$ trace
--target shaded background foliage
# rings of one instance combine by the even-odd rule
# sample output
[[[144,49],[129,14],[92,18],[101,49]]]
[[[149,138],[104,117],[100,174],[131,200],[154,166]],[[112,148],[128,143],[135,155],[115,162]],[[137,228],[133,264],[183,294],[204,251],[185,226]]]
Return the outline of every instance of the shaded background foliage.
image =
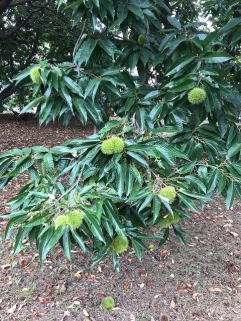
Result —
[[[5,104],[5,107],[15,107],[24,106],[28,100],[31,90],[21,84],[16,87],[13,79],[16,74],[30,65],[40,60],[47,60],[52,63],[57,63],[71,59],[74,45],[80,31],[81,25],[72,29],[70,21],[71,17],[69,12],[56,11],[55,1],[1,1],[0,34],[0,63],[1,67],[0,88],[0,99],[1,105]],[[13,101],[5,101],[15,92]]]

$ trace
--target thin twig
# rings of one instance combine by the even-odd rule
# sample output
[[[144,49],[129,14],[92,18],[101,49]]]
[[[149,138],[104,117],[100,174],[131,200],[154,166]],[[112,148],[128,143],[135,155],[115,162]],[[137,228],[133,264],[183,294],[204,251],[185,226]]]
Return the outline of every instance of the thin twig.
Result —
[[[52,204],[48,207],[43,209],[40,213],[44,211],[46,211],[53,207],[63,198],[76,187],[77,187],[82,177],[86,164],[84,164],[79,176],[75,183],[63,194]]]

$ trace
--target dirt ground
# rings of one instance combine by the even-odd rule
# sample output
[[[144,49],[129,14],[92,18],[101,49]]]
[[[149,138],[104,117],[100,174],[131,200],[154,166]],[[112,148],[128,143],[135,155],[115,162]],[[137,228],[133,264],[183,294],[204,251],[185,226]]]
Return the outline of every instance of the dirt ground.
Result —
[[[133,249],[129,248],[120,258],[120,273],[113,272],[110,257],[91,270],[92,258],[90,254],[84,254],[78,249],[73,247],[73,262],[68,262],[58,245],[41,267],[40,266],[36,249],[28,246],[28,240],[25,241],[19,254],[12,256],[13,240],[4,241],[4,232],[6,221],[0,218],[0,321],[24,321],[28,320],[55,321],[148,321],[158,321],[163,313],[169,315],[171,321],[201,320],[222,321],[241,321],[241,229],[241,203],[237,201],[231,211],[226,211],[224,201],[217,195],[212,202],[206,204],[204,211],[197,213],[190,213],[191,219],[180,226],[189,234],[186,247],[181,245],[172,233],[167,243],[159,248],[156,243],[148,243],[150,251],[144,254],[142,261],[135,258]],[[16,120],[9,116],[0,116],[0,150],[5,151],[9,149],[36,145],[53,146],[73,137],[85,136],[94,132],[91,125],[83,127],[76,121],[65,129],[58,124],[39,127],[37,121],[31,118],[27,120]],[[0,213],[4,213],[4,203],[10,195],[15,193],[22,182],[0,190]],[[104,312],[100,306],[104,296],[112,296],[115,301],[115,308],[110,312]]]

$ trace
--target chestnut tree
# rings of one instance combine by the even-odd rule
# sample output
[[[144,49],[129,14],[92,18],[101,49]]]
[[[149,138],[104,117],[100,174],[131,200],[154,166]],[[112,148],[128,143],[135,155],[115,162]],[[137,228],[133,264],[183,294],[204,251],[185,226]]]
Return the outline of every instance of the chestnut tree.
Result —
[[[241,142],[238,118],[241,99],[239,76],[241,63],[240,52],[241,30],[240,3],[231,4],[227,1],[199,1],[198,5],[191,1],[137,0],[120,1],[114,0],[65,1],[58,0],[56,10],[70,11],[73,25],[83,24],[73,49],[73,59],[59,63],[42,61],[26,69],[15,77],[16,84],[28,80],[33,92],[32,101],[24,107],[22,114],[37,106],[37,115],[42,125],[59,119],[66,126],[72,117],[78,117],[81,123],[93,122],[97,131],[90,136],[72,139],[50,149],[43,146],[39,146],[10,150],[0,155],[1,188],[5,187],[11,180],[25,171],[29,172],[29,180],[16,196],[8,200],[9,212],[2,216],[8,220],[5,236],[9,237],[14,226],[18,227],[14,248],[14,254],[20,250],[23,239],[28,236],[31,244],[35,242],[41,261],[45,260],[47,254],[59,241],[67,257],[71,260],[71,246],[76,245],[84,251],[94,251],[93,265],[99,263],[108,255],[112,256],[114,268],[118,266],[118,257],[129,246],[134,249],[137,257],[141,259],[143,250],[148,250],[145,240],[157,240],[161,246],[167,240],[171,228],[181,243],[185,243],[186,232],[180,227],[183,220],[189,220],[188,210],[198,212],[198,206],[203,207],[205,202],[211,200],[214,192],[224,196],[228,210],[232,205],[236,196],[241,199]],[[148,232],[154,224],[158,227],[155,234]],[[224,19],[224,11],[228,20],[217,22],[217,17]]]

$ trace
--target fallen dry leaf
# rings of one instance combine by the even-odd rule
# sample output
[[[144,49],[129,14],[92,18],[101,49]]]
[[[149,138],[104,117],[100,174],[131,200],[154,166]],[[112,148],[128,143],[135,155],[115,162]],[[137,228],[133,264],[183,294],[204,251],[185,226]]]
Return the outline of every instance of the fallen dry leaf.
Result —
[[[4,264],[6,265],[2,265],[1,268],[3,269],[7,269],[11,267],[11,264]]]
[[[68,311],[64,311],[64,318],[66,316],[70,316],[72,314]]]
[[[135,317],[132,313],[130,316],[130,321],[135,321]]]
[[[80,278],[82,277],[82,274],[80,274],[84,271],[77,271],[74,275],[75,277]]]
[[[197,292],[193,293],[192,297],[193,297],[194,300],[199,301],[199,297],[198,299],[199,293],[195,293]]]
[[[176,303],[172,300],[170,304],[170,307],[174,309],[176,304],[174,304]]]
[[[143,283],[139,285],[140,288],[144,288],[145,286],[145,284]]]
[[[240,235],[237,233],[232,231],[228,232],[235,237],[238,237]]]
[[[82,311],[84,315],[88,317],[89,315],[86,309],[82,309],[84,310]]]
[[[211,287],[210,286],[209,291],[214,292],[218,292],[222,293],[223,292],[222,289],[218,288],[215,288]]]
[[[11,308],[7,310],[7,313],[11,314],[15,312],[14,311],[16,310],[16,303],[15,305],[11,307]]]

